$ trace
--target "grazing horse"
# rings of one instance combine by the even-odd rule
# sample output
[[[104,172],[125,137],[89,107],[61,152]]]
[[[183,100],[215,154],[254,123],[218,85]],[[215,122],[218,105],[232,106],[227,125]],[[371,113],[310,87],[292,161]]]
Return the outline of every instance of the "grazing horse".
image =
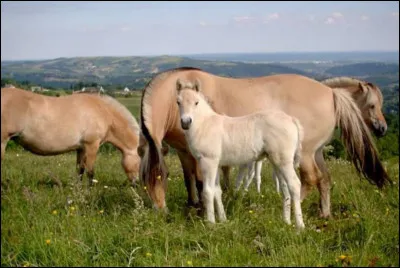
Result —
[[[129,180],[135,183],[139,174],[140,158],[137,152],[140,129],[136,120],[126,107],[110,96],[105,95],[79,94],[57,97],[46,96],[16,88],[1,88],[1,159],[3,160],[7,143],[12,138],[18,138],[18,142],[27,150],[35,154],[44,156],[49,155],[56,155],[77,150],[78,176],[82,178],[86,168],[90,185],[94,176],[94,165],[98,149],[102,143],[109,142],[122,152],[122,165]]]
[[[382,112],[383,104],[383,97],[379,87],[371,83],[361,80],[355,78],[342,76],[342,77],[329,78],[320,82],[332,88],[341,88],[347,90],[351,95],[360,110],[365,123],[371,129],[378,138],[384,136],[387,130],[387,126],[386,121]],[[246,191],[255,174],[256,176],[257,189],[260,193],[261,174],[262,162],[258,161],[256,165],[256,170],[254,174],[254,168],[255,162],[249,164],[240,168],[238,174],[236,182],[236,190],[240,187],[242,181],[245,175],[246,167],[248,171],[245,182],[244,188]],[[279,184],[273,170],[272,178],[275,180],[277,192],[279,192]]]
[[[202,175],[197,162],[190,152],[180,124],[179,113],[175,98],[177,78],[193,81],[198,78],[203,87],[203,93],[210,102],[215,112],[233,117],[246,115],[267,108],[281,110],[299,120],[304,129],[300,166],[301,185],[301,200],[305,198],[313,186],[317,186],[320,193],[320,204],[321,212],[320,216],[327,217],[331,215],[330,201],[331,180],[323,156],[323,148],[332,138],[335,126],[339,126],[342,139],[350,157],[358,173],[362,174],[369,182],[381,187],[391,181],[380,160],[370,132],[367,126],[364,122],[360,111],[350,94],[345,89],[331,88],[313,79],[304,76],[293,74],[282,74],[259,77],[245,78],[232,78],[217,76],[195,68],[186,67],[166,71],[158,74],[151,79],[143,91],[141,103],[141,130],[147,141],[148,152],[141,162],[141,170],[140,175],[147,186],[149,194],[155,206],[159,208],[166,208],[165,195],[168,186],[166,181],[167,169],[160,149],[163,141],[175,148],[182,165],[186,187],[188,192],[188,204],[198,204],[199,199],[195,188],[201,194],[202,188]]]
[[[203,186],[202,199],[205,205],[207,221],[215,224],[214,205],[215,200],[219,221],[226,221],[226,216],[222,201],[222,192],[217,175],[219,166],[241,165],[267,156],[277,171],[278,177],[283,187],[283,214],[285,222],[290,224],[291,200],[293,200],[297,229],[304,229],[304,225],[300,201],[300,191],[301,183],[294,168],[299,164],[303,130],[298,120],[279,110],[265,110],[240,117],[231,117],[215,113],[204,97],[199,80],[188,82],[182,82],[178,77],[177,84],[177,103],[179,107],[180,120],[190,151],[199,164],[203,180]]]

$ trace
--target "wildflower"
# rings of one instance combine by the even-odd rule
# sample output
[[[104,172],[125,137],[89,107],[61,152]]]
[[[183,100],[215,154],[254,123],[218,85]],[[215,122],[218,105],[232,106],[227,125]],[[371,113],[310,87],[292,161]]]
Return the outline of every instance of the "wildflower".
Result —
[[[106,189],[109,187],[106,185],[103,187]]]
[[[262,198],[264,198],[264,195],[261,195]]]
[[[58,211],[57,210],[53,210],[52,213],[53,215],[57,215]]]
[[[192,265],[192,261],[190,260],[188,260],[187,263],[188,265]]]
[[[272,221],[269,221],[269,224],[272,224]]]
[[[253,210],[249,210],[249,213],[252,214],[255,212]]]
[[[145,190],[147,190],[147,187],[145,186],[142,188]]]
[[[342,261],[346,259],[346,255],[340,255],[339,257],[340,261],[341,259]]]
[[[390,208],[386,207],[386,214],[384,215],[388,215],[389,213],[389,209]]]
[[[147,252],[146,255],[146,257],[151,257],[153,255],[151,253]]]
[[[92,183],[96,184],[97,182],[98,184],[98,180],[94,179],[93,178]]]
[[[75,207],[73,206],[71,206],[70,209],[71,211],[75,211]]]
[[[102,210],[99,211],[99,214],[103,214],[104,212],[103,208]]]
[[[158,175],[157,178],[157,180],[161,180],[161,175]]]
[[[51,242],[51,241],[52,240],[48,239],[45,241],[48,246]]]

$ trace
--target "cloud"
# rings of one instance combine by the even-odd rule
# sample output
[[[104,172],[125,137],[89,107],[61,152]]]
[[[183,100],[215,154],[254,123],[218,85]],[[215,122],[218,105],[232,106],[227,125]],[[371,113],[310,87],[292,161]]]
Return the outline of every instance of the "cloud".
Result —
[[[237,16],[233,18],[237,23],[243,23],[248,22],[254,20],[254,18],[250,16]]]
[[[335,23],[335,21],[332,17],[328,17],[324,22],[326,24],[330,24],[328,25],[333,24]]]
[[[280,17],[281,16],[277,13],[272,13],[268,15],[267,18],[264,19],[263,22],[264,23],[266,24],[267,23],[274,20],[278,20]]]
[[[338,18],[336,19],[343,18],[344,17],[342,13],[338,12],[333,12],[332,15],[333,18]]]
[[[363,15],[359,18],[363,21],[369,20],[369,17],[365,15]]]

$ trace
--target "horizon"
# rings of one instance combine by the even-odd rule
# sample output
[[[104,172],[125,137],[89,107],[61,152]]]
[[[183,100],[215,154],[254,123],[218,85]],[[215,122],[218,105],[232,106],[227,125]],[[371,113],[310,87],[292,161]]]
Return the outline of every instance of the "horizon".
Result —
[[[323,2],[295,1],[277,2],[218,2],[187,2],[183,1],[161,2],[122,2],[114,1],[102,2],[74,1],[50,2],[41,1],[29,2],[1,1],[1,61],[35,59],[44,59],[105,56],[116,57],[127,55],[147,56],[172,55],[267,53],[300,53],[334,51],[340,52],[361,51],[396,51],[399,46],[399,1]]]
[[[30,61],[45,61],[61,59],[86,58],[95,58],[99,57],[106,58],[113,58],[136,57],[185,57],[207,55],[230,55],[253,54],[322,54],[326,53],[327,54],[331,53],[333,54],[356,53],[354,54],[361,53],[366,53],[364,54],[373,53],[400,53],[400,50],[378,50],[374,51],[372,50],[368,51],[364,51],[360,50],[361,51],[317,51],[319,52],[311,51],[296,51],[274,52],[237,52],[215,53],[203,53],[181,54],[175,54],[165,55],[161,54],[157,55],[132,55],[110,56],[105,55],[91,56],[76,56],[68,57],[46,58],[19,59],[15,60],[1,60],[1,62],[7,62]]]

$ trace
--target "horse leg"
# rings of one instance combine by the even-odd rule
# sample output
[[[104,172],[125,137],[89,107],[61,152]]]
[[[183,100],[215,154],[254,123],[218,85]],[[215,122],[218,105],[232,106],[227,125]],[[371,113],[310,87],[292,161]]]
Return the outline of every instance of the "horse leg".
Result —
[[[276,173],[276,171],[274,167],[272,173],[272,178],[275,182],[275,184],[276,190],[279,195],[280,192],[280,183]]]
[[[84,149],[80,148],[77,151],[77,168],[78,178],[81,182],[85,169],[85,161],[84,156],[85,158]]]
[[[229,189],[230,185],[229,177],[230,175],[230,167],[228,166],[222,166],[221,169],[223,173],[223,182],[222,187],[224,191],[225,189],[225,191]]]
[[[205,206],[207,220],[211,223],[215,223],[214,201],[216,194],[216,179],[218,168],[218,162],[214,159],[202,158],[199,164],[202,175],[203,181],[203,186],[202,199]]]
[[[222,222],[226,221],[226,216],[223,205],[222,200],[222,190],[220,184],[219,175],[218,168],[215,182],[215,201],[216,209],[219,221]]]
[[[289,190],[292,201],[293,201],[296,224],[298,230],[304,229],[305,227],[303,220],[301,205],[300,199],[301,183],[299,178],[298,178],[296,173],[292,162],[289,161],[284,164],[279,166],[279,173],[281,174],[285,181]],[[286,188],[285,186],[282,188]]]
[[[247,191],[248,191],[248,188],[252,181],[254,177],[255,171],[254,173],[255,167],[255,161],[253,161],[247,164],[247,174],[245,179],[244,190]]]
[[[235,192],[239,190],[242,183],[243,177],[244,176],[248,166],[246,165],[248,164],[242,164],[244,165],[240,165],[239,168],[238,174],[236,180]]]
[[[1,146],[1,161],[3,161],[4,157],[7,144],[8,140],[4,140],[6,141],[2,141]]]
[[[194,158],[189,154],[185,152],[181,151],[177,151],[178,156],[181,163],[182,168],[184,176],[184,180],[185,184],[188,194],[187,206],[190,207],[194,207],[199,206],[199,201],[200,201],[196,192],[197,184],[198,184],[195,177],[196,169],[195,165],[196,163]]]
[[[283,175],[278,168],[274,168],[274,173],[282,191],[283,213],[283,218],[284,222],[290,225],[291,223],[291,198],[289,190]]]
[[[261,189],[260,190],[261,184],[261,174],[262,164],[262,160],[256,162],[255,172],[256,180],[257,192],[260,193]]]
[[[100,145],[100,141],[95,141],[97,142],[94,142],[87,144],[84,145],[85,148],[84,149],[85,154],[84,158],[85,162],[85,169],[87,170],[87,174],[89,179],[89,186],[92,186],[93,184],[94,172],[94,164],[96,159],[96,155]]]
[[[315,158],[317,164],[319,168],[322,173],[318,181],[318,182],[317,186],[320,193],[320,208],[321,210],[320,217],[325,218],[329,218],[331,214],[330,205],[331,178],[328,172],[325,161],[323,155],[323,147],[316,151]]]
[[[304,152],[303,151],[300,163],[300,167],[301,189],[301,201],[303,201],[312,189],[312,187],[316,185],[318,181],[318,176],[319,170],[315,162],[313,154],[312,154]]]

